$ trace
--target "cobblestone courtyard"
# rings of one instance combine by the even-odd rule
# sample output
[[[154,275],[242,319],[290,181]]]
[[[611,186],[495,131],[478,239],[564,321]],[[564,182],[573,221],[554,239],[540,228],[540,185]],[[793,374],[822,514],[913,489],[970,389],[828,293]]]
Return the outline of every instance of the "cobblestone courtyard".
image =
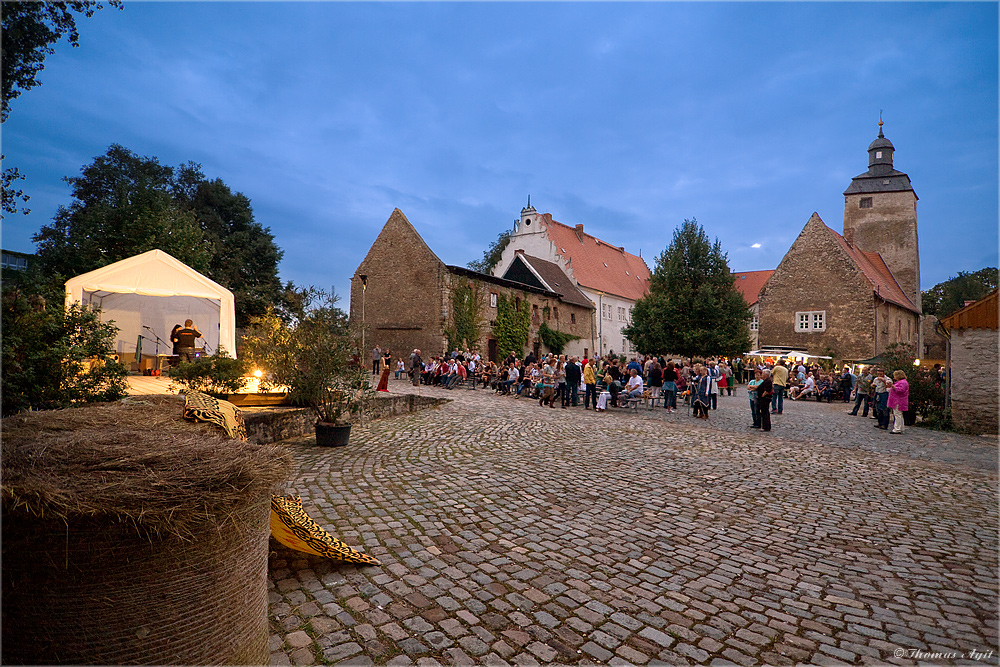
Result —
[[[997,664],[997,441],[911,429],[900,437],[872,428],[873,420],[849,416],[845,404],[787,403],[769,435],[750,430],[746,393],[724,398],[706,426],[685,413],[540,408],[537,402],[463,389],[421,389],[422,393],[455,399],[444,407],[354,426],[348,448],[318,449],[310,436],[288,443],[299,468],[288,490],[300,494],[309,513],[332,533],[382,560],[381,568],[337,564],[272,545],[270,606],[272,664],[684,664],[899,663]],[[392,382],[393,393],[414,390],[403,382]]]

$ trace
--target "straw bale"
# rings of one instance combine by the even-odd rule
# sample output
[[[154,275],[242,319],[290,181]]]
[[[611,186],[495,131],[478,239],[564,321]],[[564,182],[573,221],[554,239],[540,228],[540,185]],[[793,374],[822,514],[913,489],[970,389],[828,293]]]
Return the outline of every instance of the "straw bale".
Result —
[[[207,523],[221,523],[248,503],[253,503],[286,480],[291,470],[291,456],[278,445],[245,442],[229,438],[216,425],[192,423],[182,419],[183,399],[172,396],[156,396],[63,410],[27,413],[2,420],[3,477],[0,486],[5,511],[44,520],[68,520],[92,517],[130,523],[142,534],[188,536]]]

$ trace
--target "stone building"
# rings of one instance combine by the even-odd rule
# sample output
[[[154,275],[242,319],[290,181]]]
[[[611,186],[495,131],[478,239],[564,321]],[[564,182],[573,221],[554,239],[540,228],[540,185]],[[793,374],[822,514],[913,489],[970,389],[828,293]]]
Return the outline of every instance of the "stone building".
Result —
[[[648,292],[650,271],[642,258],[625,251],[624,247],[615,246],[584,232],[583,223],[573,227],[554,221],[549,213],[540,214],[530,204],[522,210],[510,240],[492,274],[510,278],[508,271],[522,271],[514,263],[519,254],[549,262],[557,266],[586,296],[595,310],[594,326],[585,345],[588,350],[600,355],[611,352],[628,354],[635,351],[621,331],[631,322],[631,315],[635,302]]]
[[[454,325],[452,293],[460,287],[471,287],[480,304],[481,335],[478,341],[466,341],[469,347],[494,360],[510,351],[497,349],[492,329],[501,295],[532,312],[528,348],[516,352],[522,355],[532,348],[537,352],[547,352],[539,339],[539,329],[543,321],[551,328],[586,339],[593,327],[594,308],[558,267],[541,266],[544,283],[527,284],[444,264],[429,247],[400,210],[395,209],[352,277],[350,302],[351,324],[365,326],[366,347],[370,349],[376,345],[392,350],[394,356],[407,356],[415,347],[422,350],[424,359],[447,352],[448,342],[446,331]]]
[[[842,360],[862,359],[876,356],[891,343],[909,344],[917,354],[923,353],[919,259],[917,239],[916,196],[908,176],[893,167],[894,145],[884,137],[881,120],[877,137],[868,147],[868,170],[854,178],[844,193],[845,209],[842,235],[827,227],[815,212],[771,276],[761,285],[756,308],[759,346],[805,346],[812,354],[832,356]],[[745,294],[748,302],[753,303],[752,297]]]
[[[862,251],[828,226],[814,213],[759,294],[759,345],[764,346],[802,346],[813,354],[826,355],[843,360],[868,358],[877,355],[891,343],[915,344],[919,335],[920,312],[897,283],[879,253]]]
[[[998,293],[995,289],[991,294],[969,305],[942,319],[941,324],[949,334],[947,354],[947,366],[949,370],[948,394],[953,424],[965,430],[980,433],[998,433],[998,389],[998,365],[1000,361],[1000,345],[998,341]]]
[[[751,337],[751,350],[757,350],[759,346],[759,295],[761,289],[774,272],[774,270],[761,270],[763,271],[733,272],[736,287],[742,293],[752,312],[752,317],[749,325]]]

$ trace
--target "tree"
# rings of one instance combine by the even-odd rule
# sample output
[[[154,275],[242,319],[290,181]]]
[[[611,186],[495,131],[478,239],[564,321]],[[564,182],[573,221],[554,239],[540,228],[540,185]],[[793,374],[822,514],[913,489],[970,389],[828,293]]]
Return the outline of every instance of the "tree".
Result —
[[[183,208],[193,214],[211,250],[207,273],[214,280],[225,286],[234,293],[237,323],[248,323],[251,317],[263,315],[280,297],[283,288],[278,275],[278,265],[284,253],[276,245],[270,230],[255,222],[250,199],[241,193],[233,193],[221,179],[206,180],[197,165],[190,163],[179,168],[175,183],[175,196]]]
[[[489,273],[494,267],[498,265],[503,251],[509,243],[512,235],[512,231],[508,230],[499,234],[496,240],[494,240],[484,252],[482,260],[474,260],[468,263],[467,268],[482,273]]]
[[[933,315],[940,319],[946,317],[964,306],[965,301],[981,299],[998,286],[998,268],[984,268],[974,273],[960,272],[956,276],[936,285],[929,290],[922,292],[922,305],[924,314]]]
[[[3,334],[2,339],[2,412],[4,416],[27,410],[62,408],[85,403],[116,400],[125,396],[127,370],[112,357],[117,328],[100,320],[99,311],[76,303],[66,310],[63,306],[63,284],[58,277],[43,277],[36,268],[27,272],[5,271],[3,276],[2,299]]]
[[[0,220],[8,214],[16,214],[19,209],[26,215],[30,213],[30,209],[23,208],[22,204],[27,202],[31,198],[15,185],[18,181],[26,179],[19,171],[17,167],[4,169],[2,176],[2,186],[3,190],[2,201],[2,213],[0,213]],[[4,156],[0,156],[1,161]]]
[[[38,254],[46,270],[72,276],[92,270],[152,249],[161,249],[198,271],[206,271],[211,254],[193,213],[176,207],[171,196],[173,169],[160,164],[155,158],[140,157],[116,143],[110,147],[106,155],[97,157],[92,164],[83,168],[81,176],[64,178],[70,184],[75,201],[68,207],[59,208],[52,225],[43,226],[33,239],[39,245]]]
[[[749,325],[752,313],[744,298],[735,285],[719,241],[712,243],[696,220],[686,220],[674,233],[671,245],[658,256],[651,279],[649,293],[637,301],[632,312],[632,323],[622,331],[641,353],[659,353],[670,352],[692,357],[713,355],[734,356],[747,351],[751,344]]]
[[[103,7],[103,3],[90,0],[78,0],[66,2],[17,2],[6,0],[2,4],[2,120],[6,121],[10,111],[9,104],[23,92],[41,84],[35,77],[44,67],[44,58],[54,52],[52,45],[66,35],[72,47],[79,47],[79,37],[73,12],[89,17]],[[110,5],[122,9],[120,0],[107,0]]]
[[[284,289],[278,277],[278,264],[282,255],[269,229],[255,222],[250,199],[241,193],[233,193],[221,179],[207,180],[198,164],[189,162],[175,169],[161,164],[155,157],[141,157],[117,144],[81,170],[81,176],[64,179],[71,184],[74,201],[69,207],[60,207],[51,225],[43,226],[33,239],[39,244],[38,254],[46,270],[74,276],[152,249],[161,249],[233,291],[238,325],[243,327],[253,315],[262,315],[269,305],[284,304],[283,296],[294,291],[294,285]]]

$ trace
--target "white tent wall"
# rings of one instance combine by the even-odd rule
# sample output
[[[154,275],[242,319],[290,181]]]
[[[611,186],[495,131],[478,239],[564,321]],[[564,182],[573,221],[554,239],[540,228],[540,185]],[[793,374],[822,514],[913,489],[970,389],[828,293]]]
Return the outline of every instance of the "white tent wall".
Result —
[[[162,354],[170,354],[173,348],[168,336],[176,323],[183,326],[186,319],[191,319],[205,339],[198,341],[198,347],[205,347],[207,353],[212,353],[219,348],[220,323],[220,301],[202,298],[184,296],[162,297],[116,293],[84,292],[83,301],[101,308],[101,321],[114,322],[119,331],[115,346],[117,353],[134,353],[138,335],[144,336],[142,350],[147,356],[157,352],[157,342],[154,334],[159,337],[158,351]]]
[[[143,355],[155,353],[155,338],[142,326],[149,326],[166,344],[160,343],[160,354],[170,354],[169,334],[174,324],[183,324],[185,319],[192,319],[213,352],[220,347],[235,357],[235,314],[233,293],[161,250],[152,250],[72,278],[66,282],[66,304],[78,302],[102,307],[102,321],[114,320],[120,331],[116,345],[116,352],[133,354],[139,334],[147,338],[143,341]]]

